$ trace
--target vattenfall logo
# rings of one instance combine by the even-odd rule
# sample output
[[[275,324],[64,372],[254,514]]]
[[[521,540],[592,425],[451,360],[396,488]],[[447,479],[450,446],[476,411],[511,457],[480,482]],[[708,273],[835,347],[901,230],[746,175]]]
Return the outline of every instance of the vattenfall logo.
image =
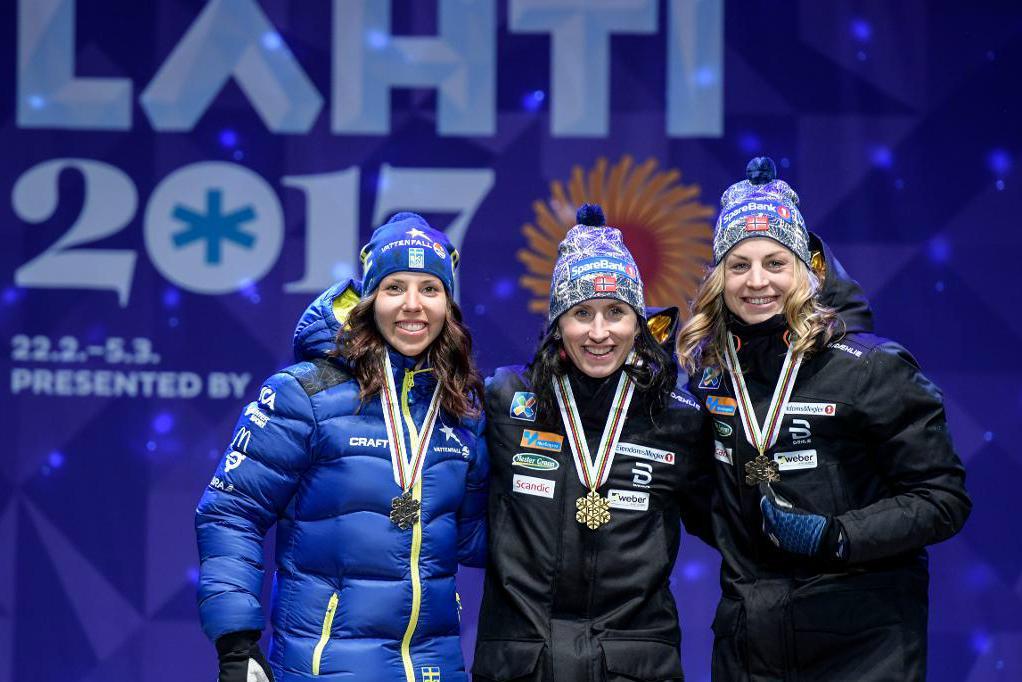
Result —
[[[547,456],[530,453],[517,453],[512,460],[512,465],[534,470],[547,471],[555,470],[559,468],[559,462]]]

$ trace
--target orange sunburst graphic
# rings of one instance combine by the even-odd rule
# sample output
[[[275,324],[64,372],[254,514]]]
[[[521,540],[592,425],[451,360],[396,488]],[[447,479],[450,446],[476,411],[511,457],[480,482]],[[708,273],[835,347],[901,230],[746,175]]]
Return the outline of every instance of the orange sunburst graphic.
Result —
[[[587,174],[581,166],[574,166],[566,193],[561,181],[552,181],[550,200],[533,202],[536,224],[528,223],[521,228],[529,247],[517,251],[517,258],[528,270],[519,280],[520,286],[534,294],[528,305],[530,311],[543,314],[548,309],[551,278],[560,242],[574,224],[576,208],[585,202],[601,204],[609,225],[621,229],[626,244],[636,260],[643,280],[646,303],[653,306],[679,306],[685,318],[689,300],[693,298],[712,254],[712,207],[699,202],[700,186],[680,184],[681,173],[677,170],[659,171],[656,159],[649,159],[636,167],[631,156],[626,155],[610,169],[606,158],[600,158]]]

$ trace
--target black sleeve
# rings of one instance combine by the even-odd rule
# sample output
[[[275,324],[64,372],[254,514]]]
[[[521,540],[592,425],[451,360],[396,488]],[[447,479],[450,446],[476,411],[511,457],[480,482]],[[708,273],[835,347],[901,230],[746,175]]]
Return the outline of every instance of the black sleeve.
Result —
[[[715,484],[713,455],[714,445],[712,422],[705,410],[701,410],[700,426],[697,437],[690,440],[689,450],[681,453],[683,459],[679,464],[684,467],[682,487],[679,496],[679,507],[682,521],[688,533],[699,538],[712,547],[716,547],[712,526],[711,502]]]
[[[854,563],[880,559],[915,550],[951,537],[961,529],[971,510],[971,503],[964,486],[965,470],[950,441],[941,391],[922,374],[914,358],[902,346],[887,342],[871,350],[859,381],[855,407],[864,416],[864,436],[870,448],[874,466],[886,484],[889,495],[863,508],[850,511],[837,517],[845,531],[849,545],[849,561]]]

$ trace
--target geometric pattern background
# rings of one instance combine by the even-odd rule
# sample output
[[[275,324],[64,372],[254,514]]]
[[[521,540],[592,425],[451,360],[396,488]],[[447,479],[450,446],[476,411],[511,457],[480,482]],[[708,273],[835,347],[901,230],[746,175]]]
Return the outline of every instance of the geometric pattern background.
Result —
[[[930,675],[937,682],[1022,680],[1022,533],[1018,532],[1022,429],[1022,233],[1013,216],[1021,211],[1022,9],[1016,2],[963,3],[944,0],[725,3],[722,62],[723,111],[723,136],[674,138],[665,135],[668,23],[675,2],[658,1],[655,32],[614,35],[608,42],[608,135],[574,138],[551,134],[553,98],[591,94],[552,92],[550,35],[518,32],[508,23],[516,2],[493,2],[496,108],[493,134],[439,136],[435,89],[399,88],[391,92],[389,134],[343,135],[331,132],[331,3],[254,2],[276,31],[265,34],[269,51],[285,43],[324,102],[312,126],[302,134],[272,134],[236,81],[227,82],[192,127],[182,132],[155,131],[139,100],[142,93],[195,20],[205,3],[25,0],[0,6],[2,108],[0,112],[0,326],[12,344],[1,374],[10,379],[0,398],[0,682],[159,682],[211,678],[216,654],[199,629],[194,595],[198,571],[192,513],[244,403],[263,378],[289,362],[292,325],[315,293],[290,285],[304,276],[313,208],[287,177],[358,170],[353,201],[328,205],[325,245],[368,238],[393,168],[488,169],[493,181],[464,228],[460,299],[484,371],[529,358],[544,319],[527,308],[531,294],[517,283],[526,270],[514,255],[528,245],[522,227],[535,221],[534,204],[551,198],[551,184],[627,155],[675,171],[711,208],[753,155],[769,154],[800,197],[808,226],[823,236],[870,296],[879,332],[906,345],[945,394],[954,442],[966,465],[974,512],[960,535],[931,549]],[[165,179],[181,167],[211,161],[235,164],[265,179],[282,207],[283,246],[267,272],[227,293],[200,293],[168,278],[146,246],[144,209]],[[42,161],[69,157],[101,161],[123,171],[137,190],[139,207],[122,229],[80,248],[93,251],[130,250],[138,255],[126,306],[111,291],[20,286],[15,273],[65,235],[93,191],[78,172],[66,171],[53,181],[60,198],[48,219],[31,224],[14,208],[15,183]],[[130,129],[101,131],[20,126],[16,112],[19,41],[19,12],[42,7],[73,8],[74,74],[82,78],[125,78],[132,84]],[[165,397],[59,396],[15,387],[15,371],[69,368],[49,358],[18,360],[16,335],[78,338],[82,346],[103,345],[111,338],[148,338],[161,356],[158,371],[249,375],[247,386],[227,396]],[[707,681],[719,561],[712,551],[686,536],[672,580],[683,624],[686,678]],[[393,0],[389,31],[395,36],[431,36],[438,32],[438,4]],[[471,656],[482,571],[462,570],[464,649]],[[456,230],[458,213],[447,208],[426,209],[409,201],[392,209],[420,209],[438,226]],[[92,357],[78,368],[126,370]],[[331,272],[339,278],[355,265],[340,258]]]

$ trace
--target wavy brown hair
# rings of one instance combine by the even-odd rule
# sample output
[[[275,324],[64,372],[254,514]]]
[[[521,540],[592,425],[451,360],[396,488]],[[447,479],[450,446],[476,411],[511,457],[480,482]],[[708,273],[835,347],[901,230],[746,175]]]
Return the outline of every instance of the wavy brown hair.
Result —
[[[440,386],[440,406],[450,415],[458,419],[477,417],[481,414],[484,387],[482,378],[472,358],[472,340],[470,332],[463,324],[460,308],[448,296],[445,323],[439,335],[426,351],[428,364]],[[336,340],[337,347],[333,355],[344,359],[351,369],[360,386],[360,400],[364,403],[382,391],[384,367],[383,358],[387,345],[375,322],[374,305],[378,291],[354,305]]]
[[[705,366],[726,367],[723,354],[727,341],[727,311],[723,296],[725,281],[725,262],[721,263],[708,272],[698,291],[692,306],[692,315],[678,334],[677,351],[679,364],[690,374]],[[843,323],[835,310],[820,303],[817,295],[821,286],[821,278],[800,260],[794,259],[793,285],[784,302],[784,313],[788,327],[792,332],[792,352],[810,355],[821,348],[835,336]]]

